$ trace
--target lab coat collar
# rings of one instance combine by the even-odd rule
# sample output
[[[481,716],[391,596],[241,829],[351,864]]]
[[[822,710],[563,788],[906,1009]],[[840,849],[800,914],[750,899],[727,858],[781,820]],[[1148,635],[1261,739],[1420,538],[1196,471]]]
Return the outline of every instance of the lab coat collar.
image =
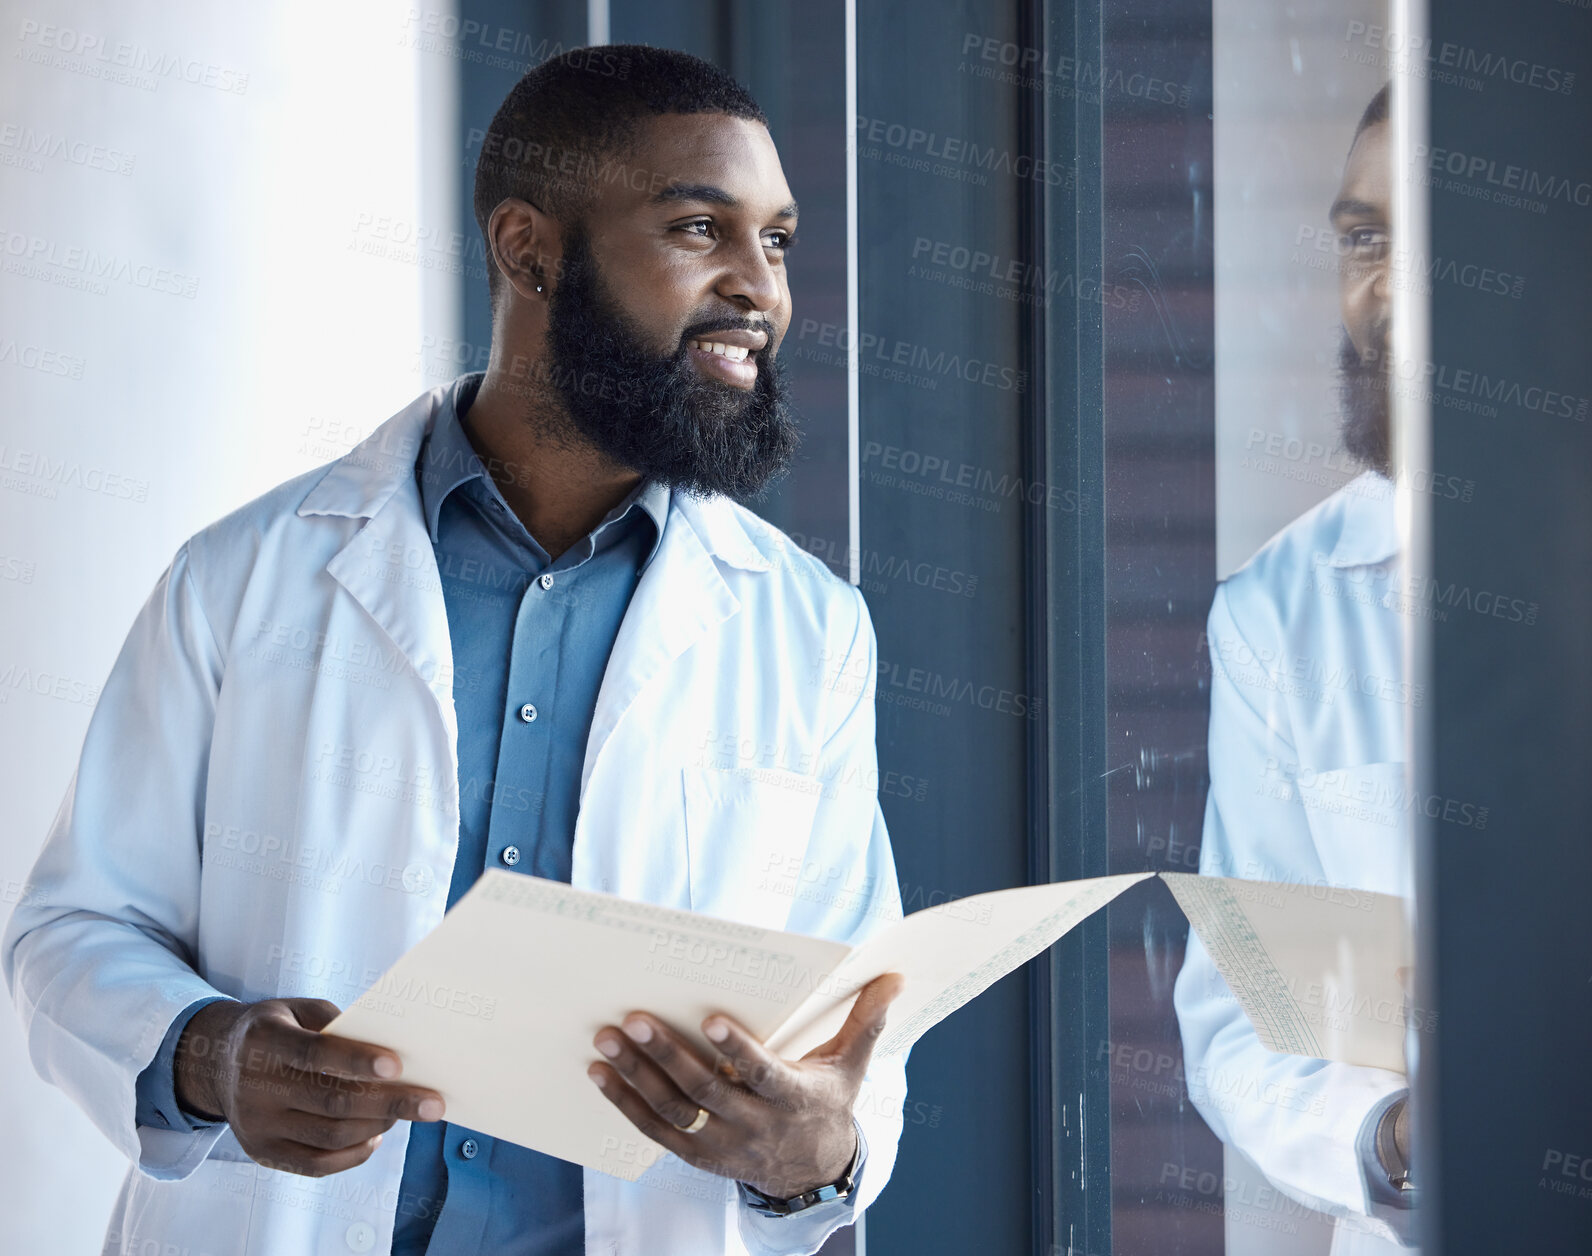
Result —
[[[329,468],[297,509],[298,516],[329,515],[368,519],[324,568],[382,628],[436,695],[450,742],[458,735],[452,697],[452,647],[436,557],[425,522],[414,464],[423,438],[434,422],[449,385],[430,390],[383,424]],[[763,573],[774,566],[751,539],[733,504],[724,498],[696,498],[672,492],[669,514],[654,560],[647,565],[622,623],[599,694],[583,767],[582,797],[596,761],[614,729],[647,685],[706,633],[738,612],[741,606],[717,564]]]
[[[1366,471],[1339,490],[1343,500],[1342,526],[1335,546],[1328,560],[1328,565],[1341,568],[1381,564],[1393,556],[1400,550],[1395,508],[1396,494],[1394,483],[1377,472]]]
[[[414,486],[414,466],[424,439],[455,383],[451,382],[429,390],[379,426],[372,434],[335,462],[309,492],[297,510],[298,516],[331,515],[374,519],[402,488]],[[669,515],[680,514],[712,557],[728,566],[749,571],[768,571],[774,565],[751,538],[732,504],[724,498],[698,498],[677,490],[669,495]],[[414,509],[419,510],[418,490],[414,495]]]

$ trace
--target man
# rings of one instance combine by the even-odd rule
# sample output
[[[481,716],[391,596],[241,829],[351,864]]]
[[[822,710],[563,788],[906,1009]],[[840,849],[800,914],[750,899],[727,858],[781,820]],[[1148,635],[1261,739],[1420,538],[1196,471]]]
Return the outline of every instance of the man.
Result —
[[[719,1054],[710,1060],[642,1008],[595,1035],[590,1082],[672,1155],[629,1184],[446,1123],[443,1096],[405,1083],[394,1052],[316,1032],[435,924],[488,865],[765,926],[854,941],[901,915],[892,857],[875,792],[833,783],[875,779],[872,696],[833,683],[840,674],[874,674],[875,640],[862,598],[728,496],[755,492],[787,462],[796,442],[776,355],[792,311],[784,266],[797,212],[759,107],[734,81],[699,59],[647,47],[575,50],[526,74],[493,119],[477,174],[475,209],[492,261],[493,347],[488,369],[421,395],[345,457],[278,487],[186,541],[137,618],[90,724],[79,767],[34,873],[37,894],[12,917],[2,954],[35,1061],[132,1160],[105,1251],[497,1253],[808,1253],[879,1194],[892,1169],[905,1081],[900,1061],[869,1061],[897,977],[866,987],[839,1036],[801,1061],[779,1061],[723,1016],[702,1025]],[[841,908],[782,889],[805,863],[834,870],[873,892]],[[743,770],[734,746],[775,747],[788,769]]]
[[[1212,681],[1209,757],[1211,781],[1200,859],[1201,873],[1355,888],[1407,896],[1411,890],[1405,738],[1409,711],[1423,696],[1404,679],[1403,648],[1406,624],[1390,462],[1387,337],[1391,286],[1389,96],[1384,87],[1361,117],[1330,216],[1339,237],[1343,438],[1348,454],[1366,469],[1360,476],[1283,530],[1218,588],[1208,620]],[[1271,1052],[1263,1047],[1197,938],[1191,935],[1175,993],[1191,1098],[1217,1135],[1250,1158],[1284,1192],[1335,1217],[1334,1252],[1398,1250],[1412,1232],[1408,1086],[1403,1075]]]

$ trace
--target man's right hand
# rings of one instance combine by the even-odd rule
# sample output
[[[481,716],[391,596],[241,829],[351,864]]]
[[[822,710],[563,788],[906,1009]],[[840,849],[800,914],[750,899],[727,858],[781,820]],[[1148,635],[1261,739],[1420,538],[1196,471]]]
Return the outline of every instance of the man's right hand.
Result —
[[[244,1152],[264,1166],[315,1178],[363,1164],[397,1120],[435,1121],[442,1118],[445,1103],[436,1091],[397,1083],[402,1061],[387,1048],[317,1032],[340,1013],[336,1005],[322,999],[288,998],[251,1003],[217,1002],[202,1008],[185,1027],[176,1052],[176,1095],[186,1110],[228,1123]]]

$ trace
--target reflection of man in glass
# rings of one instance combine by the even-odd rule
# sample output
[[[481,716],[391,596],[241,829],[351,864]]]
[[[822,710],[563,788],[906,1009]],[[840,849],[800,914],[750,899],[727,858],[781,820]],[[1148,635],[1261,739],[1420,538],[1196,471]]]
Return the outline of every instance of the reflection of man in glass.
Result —
[[[1401,572],[1390,469],[1386,347],[1390,291],[1388,90],[1381,90],[1360,120],[1331,215],[1341,258],[1343,440],[1364,473],[1281,531],[1217,590],[1207,625],[1213,671],[1209,741],[1211,778],[1200,861],[1201,873],[1408,894],[1408,841],[1404,749],[1408,710],[1425,696],[1404,679]],[[1176,992],[1191,1098],[1216,1134],[1254,1161],[1283,1192],[1338,1218],[1333,1252],[1397,1250],[1410,1233],[1407,1079],[1393,1072],[1270,1052],[1263,1047],[1196,937],[1192,936]]]

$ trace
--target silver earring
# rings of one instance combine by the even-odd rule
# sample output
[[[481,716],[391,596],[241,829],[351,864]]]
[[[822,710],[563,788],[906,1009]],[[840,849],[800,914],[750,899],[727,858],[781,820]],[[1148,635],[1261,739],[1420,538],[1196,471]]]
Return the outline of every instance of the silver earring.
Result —
[[[536,286],[535,290],[537,293],[541,293],[545,290],[543,284],[539,283]]]

